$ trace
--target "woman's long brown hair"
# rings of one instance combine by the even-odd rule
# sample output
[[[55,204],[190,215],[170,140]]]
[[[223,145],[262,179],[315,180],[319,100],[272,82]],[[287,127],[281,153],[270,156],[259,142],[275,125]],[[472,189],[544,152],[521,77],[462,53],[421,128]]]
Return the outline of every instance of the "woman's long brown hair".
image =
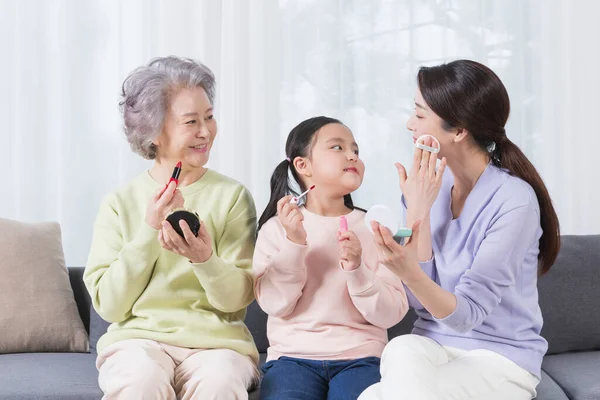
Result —
[[[492,143],[496,147],[491,153],[492,162],[497,166],[507,170],[511,174],[525,181],[534,189],[539,203],[542,234],[539,245],[538,266],[539,274],[543,275],[550,270],[560,249],[560,230],[558,218],[547,189],[540,175],[518,146],[508,139],[504,128],[510,114],[510,103],[507,91],[500,79],[491,69],[479,63],[468,60],[460,60],[438,66],[421,68],[418,74],[418,85],[424,99],[430,108],[443,120],[444,128],[449,129],[458,127],[466,129],[481,148],[487,150]]]

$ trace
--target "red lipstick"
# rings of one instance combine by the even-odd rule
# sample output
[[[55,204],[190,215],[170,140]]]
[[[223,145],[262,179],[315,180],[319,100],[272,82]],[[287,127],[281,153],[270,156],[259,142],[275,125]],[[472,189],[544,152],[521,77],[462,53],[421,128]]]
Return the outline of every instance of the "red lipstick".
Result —
[[[177,187],[178,183],[178,179],[180,175],[182,166],[182,164],[180,160],[176,165],[174,169],[171,177],[168,183],[166,184],[165,189],[167,188],[170,183],[174,181]]]

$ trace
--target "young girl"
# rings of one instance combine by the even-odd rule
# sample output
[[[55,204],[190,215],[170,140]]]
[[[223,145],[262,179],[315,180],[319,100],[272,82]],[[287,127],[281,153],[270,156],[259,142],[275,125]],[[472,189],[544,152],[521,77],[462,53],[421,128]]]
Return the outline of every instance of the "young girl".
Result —
[[[365,388],[380,380],[379,358],[387,342],[387,329],[400,321],[407,312],[408,302],[400,280],[378,263],[378,256],[373,239],[364,222],[364,211],[354,208],[350,194],[362,184],[364,165],[358,155],[358,147],[350,130],[339,121],[325,117],[315,117],[301,123],[290,132],[286,145],[287,159],[278,165],[271,179],[271,198],[259,221],[259,231],[253,263],[256,278],[255,291],[258,303],[268,315],[268,336],[270,343],[260,394],[261,399],[287,400],[356,399]],[[299,194],[288,180],[288,173],[303,191],[315,186],[297,205],[290,193]]]

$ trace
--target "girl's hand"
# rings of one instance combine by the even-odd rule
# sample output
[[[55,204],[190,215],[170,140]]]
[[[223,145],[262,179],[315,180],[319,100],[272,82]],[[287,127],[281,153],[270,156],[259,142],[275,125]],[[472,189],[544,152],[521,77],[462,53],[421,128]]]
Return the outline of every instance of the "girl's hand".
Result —
[[[303,223],[304,218],[297,204],[291,204],[290,201],[293,196],[289,195],[279,200],[277,204],[277,213],[279,220],[284,228],[288,239],[293,242],[300,245],[305,245],[307,236]]]
[[[347,231],[343,233],[338,232],[337,236],[340,247],[340,260],[342,268],[347,271],[351,271],[356,269],[360,266],[362,258],[362,247],[360,241],[352,231]]]

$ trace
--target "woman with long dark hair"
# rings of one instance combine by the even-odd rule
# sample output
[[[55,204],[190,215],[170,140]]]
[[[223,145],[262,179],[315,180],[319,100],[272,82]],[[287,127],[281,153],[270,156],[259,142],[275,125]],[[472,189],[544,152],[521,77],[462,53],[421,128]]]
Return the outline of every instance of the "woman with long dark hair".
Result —
[[[413,236],[405,246],[397,244],[387,229],[373,222],[373,227],[381,262],[403,280],[410,303],[418,315],[412,334],[397,337],[386,346],[381,361],[382,381],[366,390],[359,400],[403,398],[410,399],[530,399],[536,396],[535,389],[540,380],[542,359],[547,349],[547,342],[540,334],[543,321],[538,301],[537,278],[552,266],[560,247],[559,222],[547,190],[539,174],[523,153],[506,135],[505,127],[510,111],[509,97],[503,84],[495,73],[484,65],[469,60],[461,60],[438,66],[420,68],[414,113],[407,125],[415,141],[426,134],[425,148],[417,148],[410,173],[401,165],[397,164],[408,224],[413,227]]]

